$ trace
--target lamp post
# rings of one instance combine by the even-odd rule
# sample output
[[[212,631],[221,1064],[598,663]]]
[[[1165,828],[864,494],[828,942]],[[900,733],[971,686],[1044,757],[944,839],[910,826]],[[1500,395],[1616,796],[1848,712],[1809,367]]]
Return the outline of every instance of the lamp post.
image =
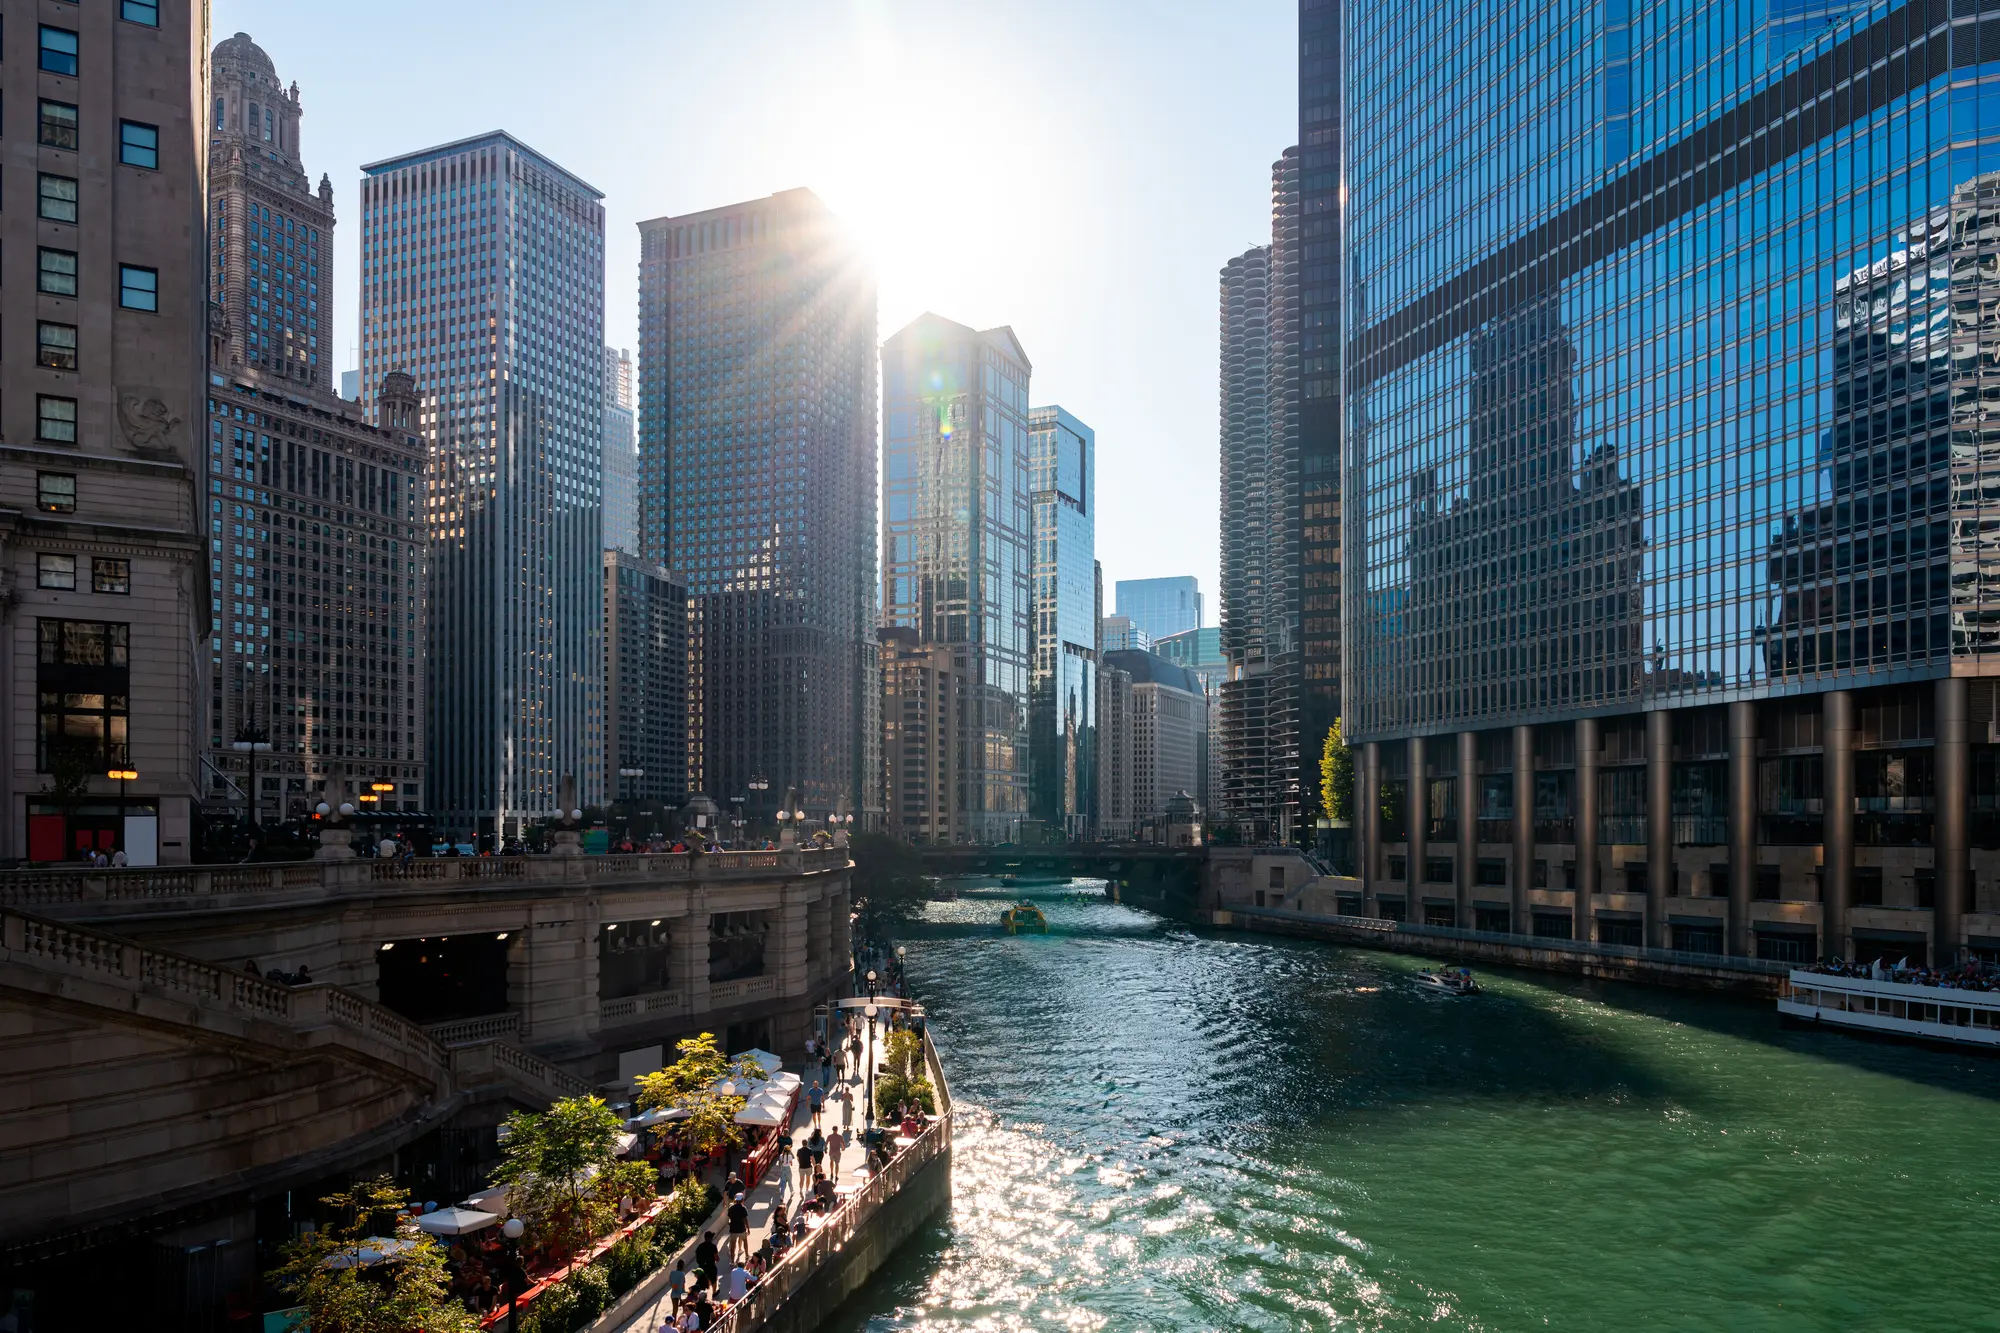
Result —
[[[119,781],[119,829],[118,834],[119,842],[122,848],[125,835],[124,825],[127,818],[127,783],[131,780],[135,780],[139,775],[136,770],[128,768],[109,769],[106,776]]]
[[[762,793],[768,791],[770,783],[767,777],[760,774],[750,777],[746,785],[749,790],[759,794],[751,803],[751,818],[754,822],[755,814],[761,811],[762,799]]]
[[[236,738],[231,744],[231,750],[248,754],[249,777],[248,808],[248,823],[253,832],[259,827],[258,816],[259,794],[257,786],[257,754],[270,753],[273,749],[268,734],[263,728],[252,725],[246,725],[239,728]]]
[[[875,1129],[875,1062],[874,1051],[875,1031],[878,1012],[877,1006],[871,1003],[863,1008],[868,1028],[867,1058],[868,1074],[866,1090],[865,1123],[865,1137],[872,1141]],[[868,975],[872,997],[875,974],[871,971]]]
[[[520,1272],[518,1257],[518,1245],[526,1227],[520,1218],[510,1216],[501,1228],[506,1246],[509,1262],[509,1270],[506,1276],[508,1289],[507,1333],[514,1333],[515,1304],[519,1289],[517,1276]]]

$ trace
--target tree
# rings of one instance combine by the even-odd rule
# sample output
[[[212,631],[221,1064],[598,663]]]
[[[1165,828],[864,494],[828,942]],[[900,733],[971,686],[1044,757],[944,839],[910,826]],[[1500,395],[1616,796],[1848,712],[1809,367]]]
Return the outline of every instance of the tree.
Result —
[[[887,834],[863,833],[852,836],[849,854],[854,863],[852,891],[868,933],[877,934],[882,926],[915,918],[930,897],[931,885],[923,870],[922,861],[915,848]]]
[[[678,1042],[676,1063],[637,1079],[638,1103],[642,1109],[664,1108],[685,1110],[688,1115],[676,1124],[690,1145],[703,1154],[741,1142],[742,1133],[734,1118],[746,1105],[745,1097],[720,1093],[715,1086],[731,1075],[741,1080],[762,1080],[767,1073],[759,1063],[746,1057],[729,1062],[719,1047],[713,1033],[705,1032]]]
[[[409,1195],[384,1176],[321,1199],[338,1220],[285,1245],[282,1265],[269,1275],[273,1285],[293,1296],[306,1310],[306,1322],[315,1333],[400,1333],[421,1328],[426,1333],[477,1333],[479,1321],[459,1303],[448,1299],[444,1252],[430,1237],[419,1229],[405,1211]],[[404,1245],[393,1257],[363,1266],[363,1249],[378,1247],[385,1233]]]
[[[921,1036],[908,1028],[889,1032],[884,1045],[883,1067],[886,1071],[907,1079],[922,1077],[926,1069]]]
[[[619,1198],[646,1199],[653,1194],[654,1173],[643,1163],[621,1161],[616,1154],[625,1122],[598,1097],[586,1096],[557,1100],[545,1114],[515,1112],[504,1125],[503,1161],[494,1178],[508,1187],[510,1207],[566,1253],[573,1253],[615,1225]]]
[[[1354,765],[1353,752],[1344,742],[1341,722],[1337,718],[1327,734],[1320,763],[1322,804],[1328,818],[1336,823],[1347,823],[1352,820],[1354,808]]]

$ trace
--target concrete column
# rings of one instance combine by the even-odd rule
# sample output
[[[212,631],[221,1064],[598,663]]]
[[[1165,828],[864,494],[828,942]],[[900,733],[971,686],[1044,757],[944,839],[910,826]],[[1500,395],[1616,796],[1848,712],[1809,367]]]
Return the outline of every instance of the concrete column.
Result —
[[[1949,966],[1959,961],[1963,917],[1970,903],[1971,871],[1969,857],[1970,750],[1969,687],[1965,677],[1949,677],[1936,682],[1936,767],[1934,841],[1935,872],[1934,965]]]
[[[1647,740],[1647,811],[1648,879],[1643,937],[1649,947],[1665,947],[1665,904],[1674,869],[1671,804],[1672,746],[1671,716],[1665,709],[1645,713]]]
[[[1593,897],[1602,892],[1599,844],[1599,789],[1598,776],[1601,741],[1597,719],[1579,719],[1575,725],[1576,753],[1574,819],[1574,843],[1577,862],[1577,878],[1574,899],[1574,937],[1581,942],[1595,940]]]
[[[851,973],[852,949],[850,914],[852,910],[851,885],[843,881],[842,886],[831,896],[829,908],[831,942],[830,947],[832,976],[844,983]]]
[[[1532,934],[1532,926],[1529,896],[1535,859],[1534,834],[1534,795],[1535,785],[1533,727],[1516,725],[1512,734],[1513,798],[1511,888],[1511,928],[1515,934]]]
[[[684,993],[687,1014],[699,1020],[711,1008],[709,972],[710,934],[710,914],[704,901],[698,899],[691,903],[689,914],[670,921],[671,967],[669,984]]]
[[[1414,735],[1407,742],[1409,769],[1409,796],[1406,811],[1408,850],[1406,869],[1406,919],[1421,923],[1423,914],[1420,902],[1427,845],[1428,807],[1428,787],[1424,764],[1425,739]]]
[[[1457,734],[1457,804],[1455,884],[1456,892],[1455,925],[1469,927],[1476,919],[1471,905],[1477,865],[1477,822],[1479,786],[1477,732],[1464,731]]]
[[[1853,899],[1854,833],[1854,797],[1852,752],[1854,731],[1853,700],[1849,691],[1832,691],[1822,696],[1823,750],[1823,874],[1821,955],[1851,958],[1849,915]]]
[[[827,898],[823,896],[807,904],[806,971],[809,985],[816,987],[826,977],[829,968],[828,947],[830,930]]]
[[[1730,876],[1726,938],[1727,953],[1737,957],[1751,957],[1755,953],[1751,924],[1751,904],[1754,898],[1757,869],[1756,806],[1757,776],[1757,716],[1754,702],[1737,702],[1729,705],[1729,808],[1728,825]]]
[[[766,944],[765,974],[777,976],[777,993],[782,996],[804,995],[808,988],[808,967],[809,903],[791,897],[800,890],[788,887],[781,907],[773,915],[772,930]]]
[[[1363,916],[1377,916],[1377,896],[1380,874],[1380,746],[1378,742],[1367,742],[1363,748],[1361,779],[1354,822],[1359,843],[1358,854],[1363,893]]]

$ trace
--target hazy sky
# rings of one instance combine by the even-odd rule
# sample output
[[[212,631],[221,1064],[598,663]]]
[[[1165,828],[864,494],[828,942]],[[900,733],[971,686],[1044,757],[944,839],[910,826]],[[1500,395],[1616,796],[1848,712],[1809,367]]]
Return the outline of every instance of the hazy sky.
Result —
[[[213,38],[247,30],[302,93],[304,158],[314,184],[326,172],[337,190],[337,371],[355,365],[359,164],[493,129],[506,129],[606,193],[608,342],[636,349],[637,222],[808,186],[851,222],[876,256],[884,337],[927,309],[978,328],[1011,323],[1033,362],[1033,402],[1065,405],[1099,432],[1097,553],[1105,568],[1107,612],[1115,579],[1196,573],[1217,615],[1217,271],[1227,258],[1268,238],[1269,164],[1295,137],[1295,0],[997,0],[724,0],[531,4],[521,0],[339,0],[213,0]]]

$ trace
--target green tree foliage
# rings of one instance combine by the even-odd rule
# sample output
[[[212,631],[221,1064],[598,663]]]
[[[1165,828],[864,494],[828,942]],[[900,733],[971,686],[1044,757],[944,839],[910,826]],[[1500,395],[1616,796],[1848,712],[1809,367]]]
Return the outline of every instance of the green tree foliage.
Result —
[[[733,1118],[745,1107],[745,1097],[720,1094],[714,1086],[728,1076],[749,1080],[764,1079],[768,1073],[755,1061],[744,1057],[729,1063],[712,1033],[705,1032],[677,1043],[677,1062],[658,1071],[640,1076],[637,1082],[638,1105],[643,1109],[664,1108],[687,1110],[687,1118],[676,1123],[676,1128],[698,1152],[706,1153],[742,1141],[742,1131]]]
[[[925,1069],[922,1039],[915,1031],[904,1029],[889,1033],[884,1046],[883,1068],[887,1071],[907,1079],[923,1076]]]
[[[478,1320],[448,1295],[444,1252],[405,1212],[409,1196],[384,1176],[323,1198],[321,1202],[335,1214],[335,1221],[284,1246],[281,1266],[269,1274],[271,1283],[305,1307],[307,1322],[316,1333],[402,1333],[419,1328],[427,1333],[478,1333]],[[362,1253],[371,1239],[378,1243],[387,1236],[407,1244],[392,1258],[363,1267]]]
[[[1337,718],[1326,736],[1320,764],[1322,805],[1328,818],[1338,824],[1352,821],[1354,810],[1354,753],[1344,742],[1341,723]]]
[[[882,927],[915,918],[931,895],[931,883],[924,873],[921,858],[913,846],[879,832],[854,834],[850,844],[850,856],[854,863],[852,892],[869,933],[879,933]]]
[[[559,1100],[544,1114],[517,1112],[506,1121],[502,1163],[494,1178],[508,1187],[510,1207],[564,1253],[576,1251],[615,1226],[619,1198],[648,1199],[653,1195],[654,1174],[644,1163],[620,1161],[616,1152],[624,1121],[599,1098],[587,1096]]]

